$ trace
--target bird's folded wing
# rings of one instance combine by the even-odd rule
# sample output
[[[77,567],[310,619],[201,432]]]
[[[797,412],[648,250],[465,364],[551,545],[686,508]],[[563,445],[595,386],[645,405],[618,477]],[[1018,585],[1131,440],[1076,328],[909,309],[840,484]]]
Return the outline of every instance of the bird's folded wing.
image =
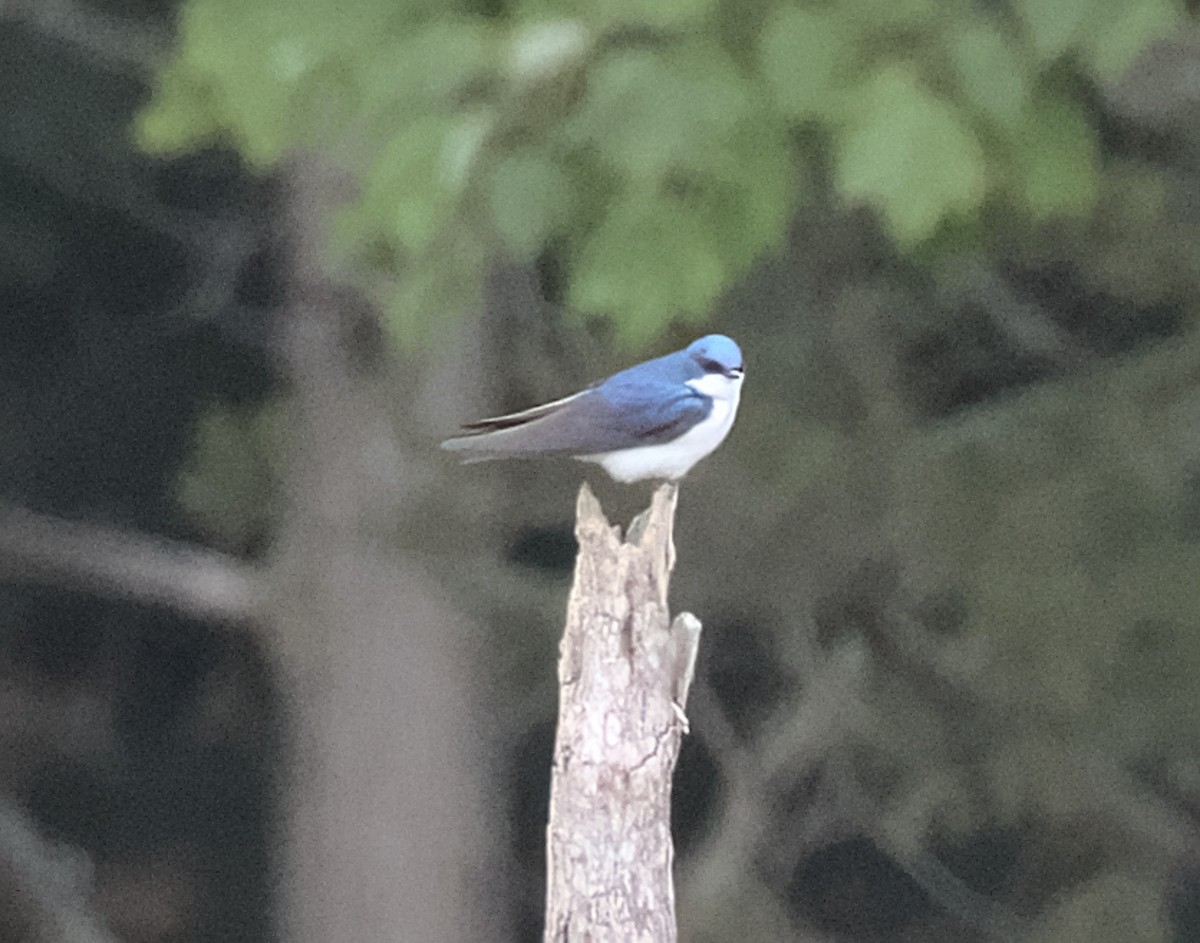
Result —
[[[672,386],[668,392],[657,391],[655,396],[606,395],[604,388],[590,388],[572,396],[524,411],[477,422],[464,427],[469,434],[442,442],[445,449],[470,453],[465,458],[470,461],[526,455],[590,455],[670,441],[706,417],[711,409],[711,401],[686,387]]]
[[[572,401],[593,391],[589,388],[560,399],[518,412],[483,419],[463,424],[462,429],[469,433],[479,433],[508,428],[525,424],[557,411]]]

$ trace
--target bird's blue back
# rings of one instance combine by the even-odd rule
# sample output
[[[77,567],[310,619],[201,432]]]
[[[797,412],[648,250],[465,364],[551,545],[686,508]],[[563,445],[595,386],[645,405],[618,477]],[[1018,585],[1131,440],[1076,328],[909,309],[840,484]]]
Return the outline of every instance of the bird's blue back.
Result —
[[[704,363],[709,360],[726,369],[742,366],[742,354],[736,342],[724,335],[708,335],[695,341],[685,349],[650,360],[618,372],[599,384],[597,388],[623,399],[640,395],[651,396],[660,395],[664,389],[683,385],[704,375],[706,371]]]

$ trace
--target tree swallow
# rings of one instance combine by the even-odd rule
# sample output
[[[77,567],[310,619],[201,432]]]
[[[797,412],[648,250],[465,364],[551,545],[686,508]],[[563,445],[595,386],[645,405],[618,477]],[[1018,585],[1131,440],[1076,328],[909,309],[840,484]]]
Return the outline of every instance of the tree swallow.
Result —
[[[736,342],[724,335],[709,335],[674,353],[633,366],[568,397],[519,412],[464,424],[465,435],[442,442],[442,448],[464,453],[464,462],[543,456],[564,456],[600,464],[612,478],[624,483],[647,479],[678,480],[725,439],[735,419],[743,378],[743,356]]]

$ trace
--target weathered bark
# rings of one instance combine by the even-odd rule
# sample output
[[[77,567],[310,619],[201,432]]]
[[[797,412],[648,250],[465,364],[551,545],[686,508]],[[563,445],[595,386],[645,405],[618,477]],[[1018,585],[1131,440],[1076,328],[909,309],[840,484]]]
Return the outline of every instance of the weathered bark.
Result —
[[[676,937],[670,822],[671,781],[686,723],[683,713],[699,640],[700,623],[688,613],[670,622],[667,600],[669,577],[674,564],[673,525],[677,491],[674,485],[660,486],[649,509],[633,521],[626,540],[610,525],[586,484],[578,498],[576,533],[580,546],[559,662],[560,701],[548,833],[548,871],[545,940],[560,943],[568,941],[674,941]]]

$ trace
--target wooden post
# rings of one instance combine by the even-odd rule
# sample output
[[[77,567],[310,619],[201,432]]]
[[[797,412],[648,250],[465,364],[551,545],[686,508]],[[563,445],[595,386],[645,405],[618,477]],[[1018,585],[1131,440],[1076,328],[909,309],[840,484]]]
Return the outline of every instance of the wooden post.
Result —
[[[586,483],[579,492],[576,529],[579,551],[558,667],[560,698],[548,831],[548,871],[545,939],[546,943],[663,942],[676,940],[670,823],[671,781],[686,723],[683,711],[698,649],[700,622],[686,612],[671,622],[667,602],[669,576],[674,563],[673,527],[677,486],[664,484],[654,494],[650,508],[634,520],[623,542],[618,528],[610,525]]]

